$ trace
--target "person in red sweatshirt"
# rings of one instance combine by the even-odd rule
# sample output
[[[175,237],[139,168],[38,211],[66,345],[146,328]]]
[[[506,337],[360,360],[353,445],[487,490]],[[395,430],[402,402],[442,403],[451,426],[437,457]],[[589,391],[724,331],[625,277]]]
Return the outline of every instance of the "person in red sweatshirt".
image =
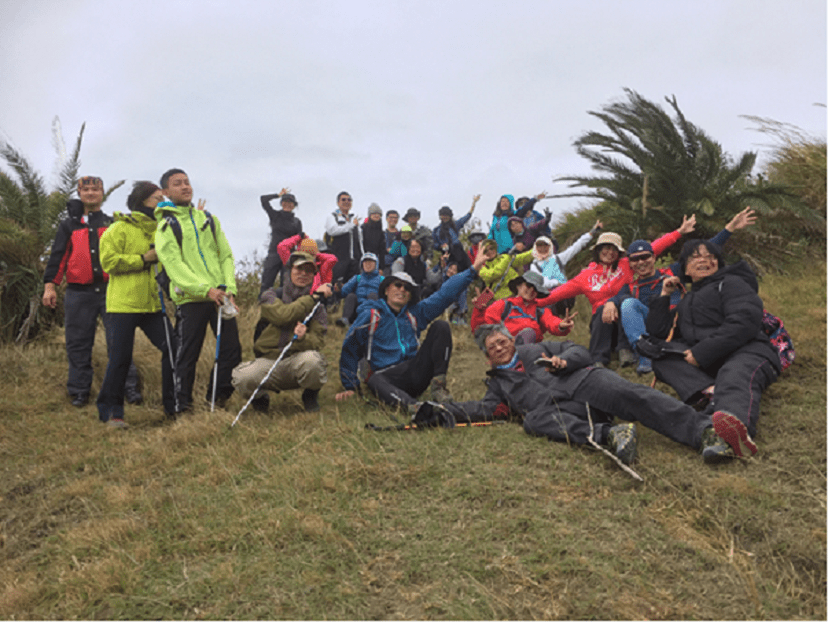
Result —
[[[592,316],[590,322],[590,338],[589,351],[597,365],[604,366],[609,364],[614,345],[618,352],[620,363],[624,366],[635,364],[637,360],[624,333],[617,321],[604,323],[602,319],[604,303],[617,294],[624,285],[632,282],[634,275],[622,244],[622,239],[618,234],[608,232],[600,235],[593,248],[593,261],[577,275],[563,285],[554,289],[548,296],[537,301],[538,306],[545,307],[564,299],[573,297],[579,294],[585,295],[592,307]],[[688,218],[684,216],[682,224],[677,230],[662,236],[652,243],[654,255],[658,256],[678,241],[681,237],[695,230],[695,214]]]
[[[564,336],[568,335],[574,324],[574,318],[577,313],[560,318],[554,315],[549,307],[542,308],[537,305],[537,296],[548,296],[549,290],[543,286],[543,277],[538,273],[530,271],[511,280],[508,285],[514,296],[498,300],[484,308],[476,304],[473,311],[470,326],[473,333],[482,325],[493,324],[504,324],[518,344],[538,343],[543,340],[543,334],[547,332],[553,335]]]

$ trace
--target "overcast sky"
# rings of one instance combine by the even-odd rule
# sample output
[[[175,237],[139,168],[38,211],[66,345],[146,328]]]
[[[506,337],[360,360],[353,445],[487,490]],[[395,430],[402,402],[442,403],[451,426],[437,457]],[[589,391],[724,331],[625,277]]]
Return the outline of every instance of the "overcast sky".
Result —
[[[270,230],[258,196],[288,186],[296,194],[306,234],[319,238],[340,189],[352,193],[355,213],[364,216],[371,201],[402,212],[416,205],[426,224],[436,225],[439,206],[449,204],[458,216],[467,211],[475,192],[483,195],[476,213],[489,218],[499,195],[566,191],[553,177],[590,172],[586,161],[576,155],[571,143],[585,131],[603,127],[588,113],[622,97],[625,86],[656,102],[674,94],[685,116],[715,138],[730,155],[767,150],[768,139],[741,115],[755,115],[793,124],[824,138],[826,117],[826,0],[564,0],[496,2],[489,0],[345,1],[1,0],[0,13],[0,138],[11,142],[47,177],[54,169],[51,122],[58,115],[69,147],[86,121],[81,173],[128,182],[104,205],[107,212],[123,209],[132,181],[158,178],[168,167],[186,169],[196,193],[221,220],[238,260],[264,248]],[[577,198],[544,201],[558,214],[578,207]]]

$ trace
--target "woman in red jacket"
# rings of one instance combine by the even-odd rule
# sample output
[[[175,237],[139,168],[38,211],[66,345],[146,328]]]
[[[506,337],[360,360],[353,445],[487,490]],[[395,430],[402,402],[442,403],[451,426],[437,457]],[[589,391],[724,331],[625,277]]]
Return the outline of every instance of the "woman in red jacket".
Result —
[[[550,295],[538,301],[538,306],[543,307],[551,305],[561,300],[581,294],[587,297],[592,307],[592,316],[590,322],[590,338],[589,351],[597,366],[605,366],[609,364],[614,345],[618,352],[622,366],[634,365],[637,357],[631,350],[627,339],[617,320],[603,321],[603,304],[617,294],[624,285],[632,282],[634,274],[630,266],[629,259],[625,256],[621,238],[618,234],[608,232],[600,235],[593,248],[593,261],[577,275],[563,285],[554,289]],[[678,241],[680,237],[695,230],[695,214],[689,218],[684,217],[682,224],[678,229],[659,238],[652,243],[654,255],[658,256]]]
[[[567,336],[574,324],[574,318],[577,313],[560,318],[554,315],[548,307],[542,308],[537,305],[537,297],[541,295],[545,296],[549,294],[549,290],[543,286],[543,277],[538,273],[530,271],[511,280],[508,285],[514,296],[498,300],[483,309],[476,305],[472,313],[471,328],[474,333],[479,326],[486,324],[503,324],[515,338],[517,345],[542,342],[544,332],[559,336]]]

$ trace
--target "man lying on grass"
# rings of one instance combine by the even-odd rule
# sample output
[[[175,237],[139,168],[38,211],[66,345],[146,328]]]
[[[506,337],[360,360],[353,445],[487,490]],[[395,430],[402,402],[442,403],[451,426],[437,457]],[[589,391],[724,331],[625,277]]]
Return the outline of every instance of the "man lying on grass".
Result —
[[[434,321],[478,275],[478,271],[486,259],[485,254],[479,252],[472,267],[448,279],[437,292],[422,300],[418,300],[418,289],[412,278],[405,272],[397,272],[384,279],[379,289],[379,300],[366,300],[359,308],[357,317],[344,339],[339,366],[341,382],[345,390],[336,395],[337,402],[348,399],[359,389],[361,381],[357,372],[361,359],[366,359],[368,371],[362,380],[371,392],[385,404],[405,409],[413,416],[424,406],[417,398],[430,388],[430,400],[434,402],[449,402],[452,398],[446,387],[446,375],[452,350],[451,326],[444,320]],[[421,331],[428,326],[427,334],[421,346],[418,341]]]
[[[705,463],[717,463],[733,455],[727,444],[715,434],[710,417],[677,400],[649,387],[627,381],[608,369],[594,367],[588,349],[568,341],[539,343],[516,346],[514,338],[503,324],[482,325],[475,335],[491,366],[486,393],[481,401],[460,402],[442,405],[460,422],[473,422],[516,417],[522,419],[525,432],[558,441],[585,444],[590,434],[587,405],[594,425],[594,440],[611,448],[622,462],[629,465],[637,455],[637,437],[634,423],[613,424],[614,416],[629,422],[637,421],[675,441],[701,450]]]

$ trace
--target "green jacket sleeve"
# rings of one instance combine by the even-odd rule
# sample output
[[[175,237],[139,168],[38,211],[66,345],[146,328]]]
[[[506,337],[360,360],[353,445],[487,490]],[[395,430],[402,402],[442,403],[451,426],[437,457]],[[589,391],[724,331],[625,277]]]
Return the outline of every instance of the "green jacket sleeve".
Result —
[[[156,250],[159,258],[165,269],[174,287],[192,296],[206,298],[211,286],[203,283],[201,278],[192,271],[184,260],[182,250],[177,241],[171,227],[167,226],[165,220],[160,220],[155,237]]]
[[[115,275],[143,271],[145,265],[141,255],[135,252],[126,252],[129,245],[128,234],[128,228],[116,222],[106,230],[100,239],[100,258],[101,266],[105,272]]]
[[[235,296],[237,293],[237,287],[235,279],[235,266],[233,254],[220,223],[217,218],[213,217],[215,222],[216,229],[215,232],[220,264],[220,269],[223,276],[223,282],[226,286],[227,293]]]

